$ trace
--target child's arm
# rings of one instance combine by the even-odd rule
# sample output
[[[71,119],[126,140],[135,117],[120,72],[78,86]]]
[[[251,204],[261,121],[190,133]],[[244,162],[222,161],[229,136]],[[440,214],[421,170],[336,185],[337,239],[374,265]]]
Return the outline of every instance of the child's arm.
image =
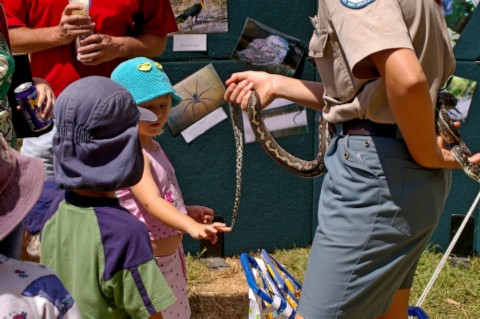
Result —
[[[196,221],[203,224],[210,224],[213,222],[214,214],[214,210],[210,208],[204,206],[194,205],[185,205],[186,209],[188,213],[188,215]]]
[[[215,223],[206,225],[197,222],[189,216],[182,213],[175,207],[167,201],[163,199],[152,175],[150,158],[144,154],[144,160],[145,162],[143,176],[139,183],[130,188],[134,195],[147,210],[155,217],[163,223],[170,227],[189,234],[192,237],[196,239],[204,239],[209,238],[214,244],[217,240],[217,232],[230,232],[231,228],[222,223]]]

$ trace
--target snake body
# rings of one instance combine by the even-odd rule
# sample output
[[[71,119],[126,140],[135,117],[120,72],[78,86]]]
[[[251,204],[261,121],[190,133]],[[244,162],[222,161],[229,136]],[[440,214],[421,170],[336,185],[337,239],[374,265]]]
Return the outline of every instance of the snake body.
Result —
[[[318,133],[318,148],[317,157],[313,160],[307,161],[294,156],[281,147],[275,140],[269,132],[263,120],[260,105],[260,99],[257,92],[254,90],[248,104],[248,117],[254,133],[257,139],[269,156],[284,169],[291,173],[304,177],[316,177],[326,172],[323,158],[327,147],[330,142],[331,136],[329,130],[329,125],[323,118],[319,120]],[[448,113],[447,108],[455,107],[457,100],[453,94],[440,90],[437,101],[435,125],[438,133],[450,147],[452,154],[468,176],[478,182],[480,182],[480,166],[473,164],[467,160],[472,154],[461,137],[459,132],[455,126]],[[240,201],[243,159],[243,126],[241,109],[230,103],[229,105],[236,148],[236,188],[234,205],[231,224],[232,229],[235,223]]]
[[[241,110],[239,107],[237,107],[231,103],[229,103],[230,118],[233,130],[234,140],[235,140],[236,158],[235,168],[236,174],[236,180],[235,197],[232,215],[231,224],[230,226],[232,229],[235,224],[240,202],[241,194],[242,179],[243,157],[243,126]]]
[[[436,129],[438,133],[450,147],[450,151],[457,162],[462,168],[467,175],[469,177],[478,182],[480,182],[480,166],[472,163],[467,159],[473,154],[462,139],[460,134],[449,115],[447,109],[455,107],[457,103],[456,97],[451,93],[444,91],[440,91],[437,98],[436,115]]]
[[[263,120],[260,108],[260,99],[257,92],[254,90],[248,104],[248,114],[250,123],[257,139],[265,150],[278,164],[289,172],[304,177],[315,177],[322,174],[326,171],[323,159],[326,149],[330,141],[330,134],[328,128],[328,123],[322,119],[319,122],[319,143],[317,157],[311,161],[306,161],[292,155],[280,146],[275,140],[269,132]],[[239,206],[241,194],[243,159],[243,129],[242,110],[229,102],[229,110],[230,112],[236,151],[236,163],[235,167],[236,173],[236,186],[234,203],[231,222],[231,228],[235,224]]]
[[[318,150],[315,160],[307,161],[299,158],[289,153],[277,143],[268,130],[262,118],[262,113],[261,113],[258,93],[254,90],[248,104],[248,116],[253,131],[256,137],[268,155],[282,167],[291,173],[304,177],[312,178],[321,175],[326,171],[323,159],[326,149],[330,140],[330,135],[328,131],[328,123],[322,119],[319,121]]]

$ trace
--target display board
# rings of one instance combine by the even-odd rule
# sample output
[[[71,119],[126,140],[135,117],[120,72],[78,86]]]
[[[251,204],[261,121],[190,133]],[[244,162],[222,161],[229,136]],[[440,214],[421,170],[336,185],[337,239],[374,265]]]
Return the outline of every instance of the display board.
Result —
[[[224,251],[227,256],[260,248],[271,249],[305,246],[311,243],[313,218],[316,214],[316,205],[314,192],[314,180],[294,176],[280,169],[264,152],[258,143],[248,143],[244,149],[243,190],[237,220],[233,232],[224,236]],[[308,17],[316,14],[316,2],[311,0],[286,1],[282,0],[274,3],[265,1],[228,1],[228,32],[207,34],[207,52],[173,52],[173,39],[169,38],[166,52],[160,57],[160,61],[174,85],[211,63],[223,82],[234,72],[249,69],[248,65],[230,58],[241,36],[247,18],[253,19],[298,39],[308,44],[313,28]],[[174,136],[168,129],[158,139],[174,164],[176,172],[186,203],[204,205],[212,208],[230,225],[235,191],[235,149],[233,133],[230,120],[225,119],[191,142],[187,144],[180,134]],[[310,159],[314,158],[316,126],[314,112],[308,111],[308,132],[300,135],[280,138],[278,140],[283,147],[300,157]],[[317,79],[317,69],[303,58],[295,77],[311,80]],[[184,242],[187,251],[195,253],[199,251],[200,243],[187,237]],[[215,1],[205,0],[205,6],[214,5]],[[201,12],[196,23],[203,23]],[[228,107],[225,103],[223,108],[228,115]]]
[[[268,157],[259,144],[254,142],[244,146],[243,192],[236,224],[233,232],[224,236],[224,253],[228,256],[264,248],[268,250],[306,246],[310,244],[317,222],[317,204],[322,178],[308,179],[297,177],[284,171]],[[223,82],[234,72],[250,69],[249,65],[232,58],[232,54],[240,44],[246,21],[250,19],[308,44],[313,28],[309,18],[316,14],[317,0],[241,1],[222,1],[204,0],[205,11],[200,12],[195,22],[187,19],[181,25],[186,32],[198,30],[215,30],[215,14],[207,8],[226,4],[226,12],[221,13],[222,21],[227,20],[228,31],[206,33],[206,51],[174,51],[174,38],[169,38],[166,51],[159,59],[174,85],[210,64]],[[186,203],[204,205],[212,208],[230,225],[235,191],[235,145],[230,121],[227,117],[187,144],[181,134],[175,135],[168,129],[158,138],[174,165]],[[432,238],[432,243],[445,250],[450,241],[451,214],[465,214],[480,189],[479,185],[465,176],[462,171],[454,171],[452,189],[439,226]],[[480,64],[474,61],[480,60],[480,12],[477,8],[456,43],[455,54],[458,60],[455,75],[480,81]],[[300,158],[313,159],[316,153],[317,131],[314,111],[307,110],[307,132],[297,135],[278,138],[279,144]],[[473,150],[480,151],[480,141],[478,137],[480,118],[480,94],[476,91],[468,117],[461,129],[462,136]],[[309,80],[320,80],[316,68],[303,57],[294,76]],[[195,254],[200,251],[200,242],[185,237],[184,244],[187,251]],[[480,233],[476,231],[473,249],[480,252]],[[189,6],[196,1],[171,1],[175,5]],[[475,216],[476,229],[480,228],[477,208]],[[221,106],[229,118],[227,104]]]

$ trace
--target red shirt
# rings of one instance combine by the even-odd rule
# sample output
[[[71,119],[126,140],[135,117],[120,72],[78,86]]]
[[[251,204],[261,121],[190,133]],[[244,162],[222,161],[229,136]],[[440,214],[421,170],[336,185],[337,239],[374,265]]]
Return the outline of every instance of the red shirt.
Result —
[[[107,34],[113,36],[134,36],[140,33],[162,35],[177,31],[176,21],[169,0],[91,0],[90,15],[95,24],[95,33]],[[124,59],[117,59],[94,66],[87,66],[76,60],[75,45],[73,41],[69,44],[30,54],[32,74],[35,77],[43,78],[49,82],[57,96],[66,86],[82,77],[93,75],[100,75],[110,77],[112,71]],[[5,6],[9,27],[21,27],[36,28],[49,27],[58,25],[63,11],[68,2],[67,0],[0,0]]]

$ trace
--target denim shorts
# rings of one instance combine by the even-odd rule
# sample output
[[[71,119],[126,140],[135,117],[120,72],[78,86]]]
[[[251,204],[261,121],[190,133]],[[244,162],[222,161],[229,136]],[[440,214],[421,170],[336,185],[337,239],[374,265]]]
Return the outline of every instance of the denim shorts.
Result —
[[[388,310],[394,294],[398,289],[411,287],[418,259],[428,243],[441,215],[451,184],[451,170],[423,168],[413,161],[403,140],[387,137],[338,135],[334,137],[326,153],[325,160],[328,171],[325,176],[320,195],[318,216],[319,222],[312,245],[298,313],[309,319],[318,318],[343,318],[368,319],[375,318]]]

